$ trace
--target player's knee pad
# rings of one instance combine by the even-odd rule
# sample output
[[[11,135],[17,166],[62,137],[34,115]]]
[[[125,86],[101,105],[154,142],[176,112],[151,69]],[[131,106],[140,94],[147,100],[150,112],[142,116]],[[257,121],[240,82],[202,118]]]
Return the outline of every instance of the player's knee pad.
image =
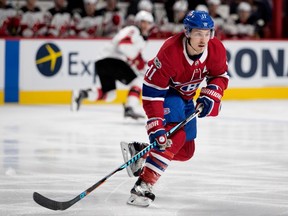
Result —
[[[185,142],[186,138],[186,134],[184,128],[180,128],[175,134],[168,138],[172,140],[172,146],[168,148],[170,152],[171,152],[175,155],[181,149]],[[165,126],[165,130],[168,131],[176,125],[176,123],[169,123]]]
[[[189,140],[191,141],[186,141],[184,145],[183,146],[174,157],[173,160],[182,161],[186,161],[192,158],[194,154],[195,150],[195,144],[194,140]]]

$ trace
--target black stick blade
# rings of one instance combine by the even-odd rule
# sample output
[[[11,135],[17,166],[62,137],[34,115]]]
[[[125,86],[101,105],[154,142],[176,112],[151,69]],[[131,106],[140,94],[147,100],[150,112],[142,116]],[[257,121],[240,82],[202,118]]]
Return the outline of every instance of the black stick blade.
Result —
[[[64,210],[70,207],[71,206],[70,202],[61,202],[55,201],[45,197],[42,195],[36,192],[33,193],[33,198],[35,202],[44,207],[53,210]]]

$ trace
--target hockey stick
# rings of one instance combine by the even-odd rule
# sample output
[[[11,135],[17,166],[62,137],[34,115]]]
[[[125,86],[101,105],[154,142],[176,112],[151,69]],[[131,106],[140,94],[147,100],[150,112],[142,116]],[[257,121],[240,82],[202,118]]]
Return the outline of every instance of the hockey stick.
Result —
[[[140,158],[148,152],[157,145],[156,141],[155,141],[149,145],[125,163],[103,178],[80,194],[75,197],[74,199],[67,201],[62,201],[64,202],[52,200],[36,192],[33,193],[33,198],[35,202],[44,207],[53,210],[62,210],[62,211],[67,209],[85,197],[90,193],[97,188],[102,184],[109,178],[117,172],[122,170],[129,166]],[[184,120],[175,126],[166,133],[167,137],[169,137],[174,134],[181,128],[187,124],[187,123],[193,119],[202,111],[202,107],[201,107],[193,113]]]

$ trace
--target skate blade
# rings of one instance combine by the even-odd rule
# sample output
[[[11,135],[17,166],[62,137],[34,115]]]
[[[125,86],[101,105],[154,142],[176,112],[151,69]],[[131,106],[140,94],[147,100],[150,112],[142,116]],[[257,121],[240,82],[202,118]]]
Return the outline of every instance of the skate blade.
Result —
[[[152,200],[146,197],[138,196],[134,194],[131,194],[130,198],[128,199],[127,204],[140,207],[148,207],[152,202]]]
[[[128,143],[123,141],[120,144],[123,157],[125,163],[129,160],[131,159],[130,150],[129,152]],[[126,168],[128,176],[131,177],[135,177],[130,167],[131,166],[127,166]]]

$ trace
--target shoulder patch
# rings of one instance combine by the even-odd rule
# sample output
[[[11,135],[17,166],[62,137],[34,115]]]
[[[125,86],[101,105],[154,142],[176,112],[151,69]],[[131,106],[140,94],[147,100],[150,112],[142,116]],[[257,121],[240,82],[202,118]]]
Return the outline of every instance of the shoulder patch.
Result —
[[[160,69],[162,66],[162,65],[159,59],[157,58],[159,57],[155,57],[153,63],[154,61],[154,66],[155,64],[156,68]]]

